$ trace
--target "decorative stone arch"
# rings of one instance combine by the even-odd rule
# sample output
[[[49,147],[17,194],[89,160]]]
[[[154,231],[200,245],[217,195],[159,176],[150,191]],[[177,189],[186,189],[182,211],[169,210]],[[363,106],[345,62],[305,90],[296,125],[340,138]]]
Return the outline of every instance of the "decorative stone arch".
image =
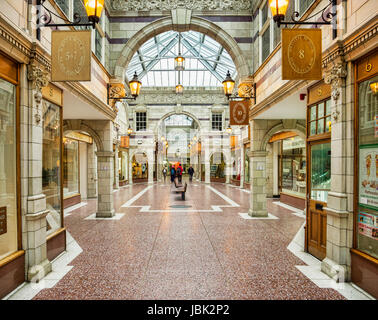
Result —
[[[99,151],[104,150],[102,141],[100,137],[94,129],[92,129],[90,125],[81,120],[65,120],[63,126],[63,133],[65,133],[68,131],[82,131],[86,132],[91,135],[97,147],[98,152]]]
[[[265,151],[267,150],[267,146],[271,137],[275,134],[279,132],[283,132],[290,131],[296,132],[299,136],[305,140],[306,140],[306,128],[302,125],[297,122],[296,123],[294,128],[291,128],[285,127],[283,123],[282,122],[272,127],[265,135],[261,142],[260,149],[261,151]]]
[[[209,155],[209,164],[211,161],[211,157],[216,153],[222,153],[225,160],[226,166],[229,165],[231,165],[231,158],[227,156],[227,153],[223,150],[222,149],[220,150],[211,151]]]
[[[231,57],[235,65],[239,79],[240,79],[250,76],[250,69],[247,61],[242,51],[234,38],[220,27],[208,20],[192,16],[189,23],[180,26],[180,31],[182,32],[191,30],[205,34],[216,41],[225,48]],[[177,31],[179,26],[173,22],[172,15],[155,21],[149,24],[136,33],[133,37],[129,39],[122,51],[121,54],[116,63],[114,71],[114,76],[120,81],[125,81],[126,77],[125,73],[127,67],[136,51],[147,41],[155,36],[167,31],[173,30]]]
[[[177,111],[172,111],[168,113],[167,113],[161,117],[161,118],[158,122],[155,128],[155,134],[158,134],[158,130],[164,120],[170,116],[175,115],[180,115],[182,114],[192,118],[198,125],[198,131],[200,134],[201,130],[201,124],[198,118],[191,113],[190,113],[186,111],[175,112]]]

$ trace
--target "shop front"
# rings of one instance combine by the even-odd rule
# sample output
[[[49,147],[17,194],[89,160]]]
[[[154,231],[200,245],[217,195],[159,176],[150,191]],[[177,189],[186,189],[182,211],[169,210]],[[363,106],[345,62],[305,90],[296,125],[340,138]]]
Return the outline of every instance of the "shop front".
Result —
[[[306,224],[306,234],[305,247],[308,252],[320,260],[323,260],[326,256],[327,232],[327,215],[326,211],[328,194],[331,188],[331,86],[321,82],[309,88],[308,96],[307,119],[307,142],[306,149],[307,153],[306,170],[307,181]]]
[[[241,150],[239,145],[238,142],[239,141],[238,136],[230,136],[231,156],[232,161],[231,168],[232,172],[231,179],[230,183],[236,186],[240,186],[241,165]]]
[[[210,182],[219,182],[226,183],[225,170],[226,167],[225,158],[222,152],[216,152],[211,155],[210,160]]]
[[[128,163],[127,159],[128,149],[125,149],[121,147],[119,148],[118,157],[118,169],[119,181],[119,185],[120,187],[125,185],[127,184],[128,170],[127,172],[128,167]]]
[[[87,198],[87,182],[88,158],[87,160],[88,145],[93,143],[92,137],[83,132],[69,131],[71,132],[66,132],[63,138],[63,208],[66,208],[81,202],[81,200]]]
[[[62,170],[62,146],[63,142],[62,137],[62,108],[63,98],[62,90],[51,84],[46,87],[42,88],[43,102],[42,100],[43,117],[42,121],[43,135],[42,160],[42,190],[46,197],[46,206],[49,211],[46,217],[47,252],[47,256],[50,261],[66,249],[66,237],[63,219],[63,209]]]
[[[306,141],[296,134],[297,133],[288,132],[291,136],[278,141],[278,185],[280,196],[280,201],[287,204],[302,210],[305,209],[306,175]]]
[[[351,278],[354,283],[377,298],[378,294],[378,198],[378,53],[377,51],[359,60],[356,64],[355,99],[355,189],[353,241],[353,247],[351,250]]]
[[[24,282],[25,276],[25,253],[22,249],[21,234],[20,189],[20,165],[19,110],[19,64],[14,61],[10,58],[0,53],[0,298],[8,293]]]
[[[144,153],[136,153],[132,158],[132,178],[134,183],[143,182],[148,182],[148,158],[146,154]]]
[[[250,149],[250,143],[248,143],[244,145],[244,181],[243,188],[250,190],[250,159],[249,155]]]

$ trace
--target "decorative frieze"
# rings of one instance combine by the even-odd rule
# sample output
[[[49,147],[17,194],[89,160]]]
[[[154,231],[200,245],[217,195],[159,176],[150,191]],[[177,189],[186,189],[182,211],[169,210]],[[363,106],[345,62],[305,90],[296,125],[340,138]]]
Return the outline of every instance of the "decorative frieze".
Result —
[[[252,10],[252,0],[199,0],[195,1],[189,0],[112,0],[111,3],[112,9],[116,10],[137,11],[149,11],[158,10],[156,11],[170,10],[178,8],[185,8],[198,11],[203,11],[207,10],[212,11],[223,11],[227,10],[232,11],[248,10]]]

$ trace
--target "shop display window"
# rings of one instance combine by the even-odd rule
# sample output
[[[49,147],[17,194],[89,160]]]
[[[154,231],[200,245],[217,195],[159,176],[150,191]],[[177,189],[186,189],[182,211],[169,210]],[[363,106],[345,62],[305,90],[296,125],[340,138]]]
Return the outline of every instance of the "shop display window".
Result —
[[[224,178],[225,176],[225,164],[224,157],[223,153],[217,152],[211,156],[210,163],[210,177],[217,178]]]
[[[329,99],[323,102],[310,106],[309,109],[308,136],[321,135],[319,134],[329,133],[331,130],[331,100]]]
[[[140,154],[138,153],[133,156],[132,167],[132,173],[133,179],[144,179],[148,178],[148,162],[147,155],[143,153]]]
[[[282,140],[281,145],[281,153],[280,160],[281,162],[280,167],[281,169],[280,180],[281,178],[280,185],[283,192],[291,193],[299,195],[304,196],[306,188],[306,156],[305,141],[298,136]]]
[[[18,232],[17,213],[17,175],[16,136],[16,86],[4,80],[0,79],[0,260],[17,251],[18,247],[18,241],[17,236]]]
[[[359,122],[359,158],[358,201],[357,224],[356,228],[357,232],[357,249],[358,249],[378,259],[378,168],[378,95],[373,89],[373,84],[378,82],[378,76],[369,80],[361,82],[358,86]]]
[[[250,167],[249,148],[245,148],[245,153],[244,151],[245,156],[244,173],[244,181],[247,183],[251,182],[250,181]]]
[[[69,197],[75,195],[79,193],[79,142],[75,140],[67,138],[64,138],[64,143],[63,166],[63,188],[64,198]]]
[[[50,234],[54,232],[62,226],[61,211],[61,174],[60,170],[61,160],[61,108],[58,106],[43,100],[43,150],[42,154],[43,158],[42,163],[42,184],[43,192],[46,196],[46,203],[49,213],[46,218],[47,222],[47,234]]]

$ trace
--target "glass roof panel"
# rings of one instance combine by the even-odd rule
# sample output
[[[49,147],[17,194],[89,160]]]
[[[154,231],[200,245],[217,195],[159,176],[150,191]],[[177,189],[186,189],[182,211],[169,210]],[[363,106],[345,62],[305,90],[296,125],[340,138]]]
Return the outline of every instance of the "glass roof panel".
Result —
[[[192,31],[181,33],[181,45],[179,51],[179,33],[175,31],[169,31],[151,38],[139,48],[132,58],[127,70],[127,76],[130,80],[136,71],[143,85],[148,87],[163,86],[170,86],[174,87],[178,82],[178,72],[174,70],[174,59],[180,51],[185,58],[185,71],[180,72],[181,83],[185,86],[198,87],[198,86],[215,87],[222,86],[222,82],[229,70],[234,79],[237,74],[235,66],[229,54],[223,49],[219,43],[205,35]]]

